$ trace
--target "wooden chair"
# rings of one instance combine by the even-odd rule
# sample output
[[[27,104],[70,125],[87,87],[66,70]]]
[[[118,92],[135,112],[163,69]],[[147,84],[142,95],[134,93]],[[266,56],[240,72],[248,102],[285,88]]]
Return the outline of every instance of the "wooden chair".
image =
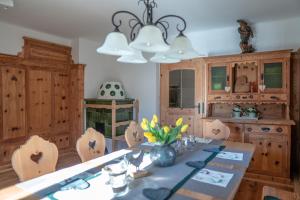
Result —
[[[82,162],[86,162],[87,161],[104,155],[105,151],[105,138],[103,134],[99,132],[92,128],[88,128],[84,134],[77,140],[76,147],[78,153],[80,157]]]
[[[19,149],[15,150],[12,156],[12,166],[21,181],[28,180],[48,173],[54,172],[55,170],[58,159],[58,150],[55,144],[49,142],[40,137],[35,135],[36,136],[31,136],[29,140],[23,145]]]
[[[208,138],[215,139],[219,139],[225,140],[229,138],[230,134],[230,128],[223,123],[219,120],[217,119],[210,123],[207,123],[205,126],[204,132],[203,133],[203,137]]]
[[[143,132],[144,132],[137,122],[135,121],[131,121],[125,132],[125,139],[129,148],[136,146],[142,143],[144,138]]]
[[[298,194],[291,192],[275,188],[267,186],[265,186],[263,187],[262,200],[269,199],[266,197],[275,197],[281,200],[299,200],[300,198]]]

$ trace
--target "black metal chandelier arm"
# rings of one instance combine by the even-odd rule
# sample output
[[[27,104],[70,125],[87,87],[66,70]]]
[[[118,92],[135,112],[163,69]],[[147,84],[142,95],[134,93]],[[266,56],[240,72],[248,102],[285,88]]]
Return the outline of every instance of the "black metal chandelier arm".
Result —
[[[156,25],[161,25],[161,26],[163,29],[163,38],[166,44],[170,44],[167,42],[168,36],[168,30],[167,32],[168,28],[169,27],[167,27],[162,23],[164,22],[159,21],[159,23],[158,21]]]
[[[140,18],[133,13],[128,11],[118,11],[116,12],[112,15],[112,23],[115,28],[116,31],[119,31],[119,27],[122,25],[122,20],[119,20],[117,23],[116,18],[116,16],[120,14],[127,14],[133,17],[138,21],[136,22],[142,26],[144,26],[143,22],[140,19]]]
[[[163,19],[170,18],[176,18],[181,20],[183,24],[183,26],[181,29],[180,26],[181,25],[177,24],[176,29],[181,33],[185,31],[187,26],[185,19],[177,15],[166,15],[161,17],[153,24],[156,25]]]
[[[136,31],[135,31],[138,26],[138,25],[143,26],[141,24],[137,22],[134,26],[131,27],[130,38],[130,39],[132,42],[135,38],[136,37],[136,33],[137,33],[139,29]]]

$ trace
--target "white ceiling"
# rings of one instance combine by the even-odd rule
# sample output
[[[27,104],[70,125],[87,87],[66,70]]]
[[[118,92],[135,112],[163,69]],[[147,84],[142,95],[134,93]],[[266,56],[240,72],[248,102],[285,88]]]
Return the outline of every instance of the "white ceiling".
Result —
[[[141,16],[144,9],[143,5],[137,6],[137,0],[15,0],[15,7],[5,10],[0,10],[0,20],[10,23],[68,38],[83,37],[98,41],[102,40],[105,35],[113,29],[111,22],[111,16],[115,11],[122,10],[129,10]],[[292,17],[296,16],[300,16],[300,0],[157,0],[158,8],[154,10],[154,17],[156,18],[166,14],[177,14],[185,18],[188,24],[188,31],[209,29],[230,26],[237,26],[236,20],[242,18],[254,23]],[[121,27],[121,30],[127,31]]]

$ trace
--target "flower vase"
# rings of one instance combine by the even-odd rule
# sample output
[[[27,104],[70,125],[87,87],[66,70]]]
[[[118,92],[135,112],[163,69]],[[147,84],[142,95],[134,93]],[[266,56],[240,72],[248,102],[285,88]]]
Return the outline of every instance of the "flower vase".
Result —
[[[249,118],[254,118],[252,119],[256,118],[256,113],[248,113]]]
[[[150,158],[154,165],[160,167],[168,167],[174,165],[176,158],[176,152],[174,148],[170,145],[157,145],[153,147],[150,152]]]
[[[233,117],[236,118],[240,118],[241,114],[241,112],[233,111]]]

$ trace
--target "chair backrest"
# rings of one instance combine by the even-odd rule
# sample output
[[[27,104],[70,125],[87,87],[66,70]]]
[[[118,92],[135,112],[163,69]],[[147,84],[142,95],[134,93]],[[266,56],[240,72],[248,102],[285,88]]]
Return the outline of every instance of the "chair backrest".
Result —
[[[49,142],[40,137],[35,135],[36,136],[31,136],[27,142],[18,149],[14,151],[11,161],[12,162],[12,166],[21,181],[28,180],[48,173],[54,172],[55,170],[58,159],[58,150],[55,144]]]
[[[218,139],[225,140],[229,138],[230,134],[230,128],[223,123],[219,120],[217,119],[210,123],[207,123],[204,130],[203,135],[205,138]]]
[[[76,147],[78,153],[80,157],[82,162],[86,162],[87,161],[104,155],[105,151],[105,138],[103,134],[99,132],[92,128],[88,128],[84,134],[77,140]]]
[[[137,145],[142,143],[144,138],[143,131],[142,129],[136,121],[131,121],[125,132],[125,139],[129,148],[132,147],[137,146]]]
[[[262,200],[274,199],[275,198],[285,200],[299,200],[300,198],[299,194],[288,191],[283,190],[281,189],[275,188],[268,186],[264,186],[263,189],[262,196]]]

